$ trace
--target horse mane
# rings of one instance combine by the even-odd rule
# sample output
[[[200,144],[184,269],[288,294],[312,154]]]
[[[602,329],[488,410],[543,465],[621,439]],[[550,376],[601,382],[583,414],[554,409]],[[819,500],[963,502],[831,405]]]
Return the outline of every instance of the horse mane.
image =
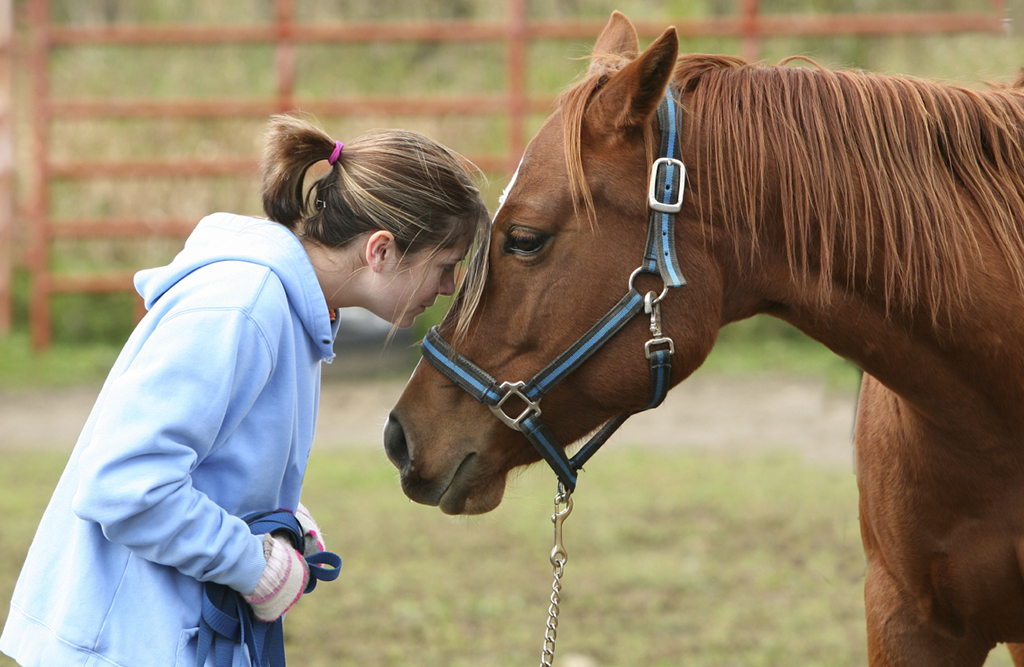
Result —
[[[800,277],[813,270],[825,276],[845,273],[848,284],[861,277],[877,290],[879,279],[887,307],[910,309],[920,302],[935,320],[943,309],[960,304],[969,296],[968,267],[981,258],[981,234],[986,231],[1002,256],[1018,289],[1024,286],[1024,91],[1009,86],[977,91],[911,78],[821,68],[751,65],[733,57],[688,56],[679,60],[674,78],[688,101],[684,113],[687,138],[701,150],[696,188],[701,219],[731,231],[747,228],[755,245],[763,241],[766,211],[780,212],[791,272]],[[835,283],[824,279],[822,299],[831,298]]]
[[[981,92],[918,79],[844,70],[787,66],[793,57],[773,67],[728,56],[689,55],[679,58],[673,79],[686,103],[681,115],[685,142],[699,149],[689,185],[705,230],[746,231],[753,245],[748,254],[752,261],[769,236],[768,214],[780,214],[790,269],[795,279],[845,274],[848,285],[860,279],[883,292],[887,308],[912,309],[921,303],[936,322],[941,312],[968,299],[968,267],[981,258],[981,230],[987,229],[1020,291],[1024,287],[1024,70],[1016,82]],[[582,125],[587,102],[621,63],[613,58],[596,67],[561,98],[570,186],[588,210],[593,210],[581,160]],[[837,289],[834,280],[822,280],[820,297],[826,303]]]
[[[970,297],[968,268],[980,261],[983,229],[995,245],[1019,291],[1024,288],[1024,69],[1014,83],[979,91],[908,77],[823,68],[809,60],[811,67],[790,67],[790,58],[774,66],[749,63],[737,57],[697,54],[680,57],[673,77],[685,104],[681,117],[684,144],[698,147],[697,165],[689,165],[688,197],[695,199],[703,230],[720,230],[736,239],[744,231],[753,245],[746,253],[753,262],[772,231],[767,215],[780,215],[789,267],[794,279],[844,275],[848,286],[861,279],[869,289],[882,291],[886,307],[907,311],[923,306],[934,322]],[[560,97],[569,187],[575,204],[596,224],[595,210],[582,163],[582,129],[589,100],[626,61],[612,54],[595,54],[588,73]],[[469,269],[473,294],[460,294],[453,311],[462,333],[476,308],[458,308],[460,302],[476,304],[483,287],[487,250],[482,248]],[[820,300],[826,304],[837,292],[836,280],[821,280]],[[650,130],[644,139],[649,157],[654,147]]]

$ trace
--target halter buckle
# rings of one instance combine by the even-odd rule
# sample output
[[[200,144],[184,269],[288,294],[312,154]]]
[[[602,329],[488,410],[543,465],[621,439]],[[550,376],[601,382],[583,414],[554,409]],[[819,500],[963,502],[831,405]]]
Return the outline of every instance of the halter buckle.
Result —
[[[668,337],[657,336],[647,341],[644,346],[646,359],[650,360],[654,352],[652,352],[652,347],[658,345],[667,345],[669,356],[674,355],[675,349],[673,340]]]
[[[538,416],[542,413],[538,401],[531,401],[521,390],[526,385],[524,381],[512,382],[505,381],[498,387],[505,392],[502,397],[495,405],[488,406],[496,417],[512,429],[520,430],[521,423],[531,416]],[[526,403],[526,408],[514,419],[503,411],[502,406],[512,395]]]
[[[649,186],[649,208],[664,213],[678,213],[681,209],[684,193],[683,185],[686,171],[684,163],[678,159],[667,157],[662,157],[655,160],[652,165]],[[662,202],[658,200],[658,168],[663,164],[669,166],[676,166],[679,170],[679,180],[680,186],[675,194],[675,202]]]

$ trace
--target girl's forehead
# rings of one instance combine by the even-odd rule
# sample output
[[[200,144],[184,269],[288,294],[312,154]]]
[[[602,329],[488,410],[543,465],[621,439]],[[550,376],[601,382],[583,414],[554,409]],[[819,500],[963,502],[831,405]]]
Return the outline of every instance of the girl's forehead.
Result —
[[[468,250],[469,245],[465,243],[461,243],[453,247],[442,249],[437,253],[437,257],[445,261],[461,261],[465,256]]]
[[[453,247],[447,248],[441,248],[434,251],[426,250],[421,251],[412,257],[413,263],[423,263],[444,264],[462,261],[468,249],[468,244],[460,244]]]

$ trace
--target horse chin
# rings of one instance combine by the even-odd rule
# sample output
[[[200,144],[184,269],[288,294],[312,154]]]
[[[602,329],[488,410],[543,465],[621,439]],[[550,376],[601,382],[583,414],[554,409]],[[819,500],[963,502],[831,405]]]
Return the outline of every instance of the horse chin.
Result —
[[[453,476],[450,484],[440,498],[438,505],[442,512],[449,515],[472,515],[486,513],[496,508],[502,500],[505,487],[505,475],[481,479],[474,474],[473,469],[478,457],[474,454],[463,460]]]

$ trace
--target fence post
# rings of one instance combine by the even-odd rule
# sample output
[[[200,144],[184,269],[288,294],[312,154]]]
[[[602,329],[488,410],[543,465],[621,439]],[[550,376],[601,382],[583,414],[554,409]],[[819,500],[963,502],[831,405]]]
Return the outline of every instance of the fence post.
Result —
[[[29,213],[31,232],[28,259],[31,275],[31,286],[29,300],[29,313],[33,348],[40,351],[49,347],[51,340],[49,248],[50,243],[49,214],[49,41],[49,23],[48,0],[30,0],[29,8],[32,27],[32,38],[30,55],[31,87],[31,105],[33,144],[32,150],[34,170],[31,181],[31,193],[29,199]]]
[[[13,177],[14,109],[13,98],[14,12],[13,0],[0,0],[0,337],[11,332],[13,313],[12,287],[14,262],[14,196]]]
[[[293,36],[294,5],[292,0],[275,0],[275,29],[277,42],[275,52],[277,85],[278,113],[290,112],[294,107],[295,52]]]
[[[528,7],[525,0],[506,0],[506,54],[508,141],[508,175],[510,176],[517,166],[525,148],[525,126],[527,106],[526,57]]]
[[[759,0],[741,0],[740,11],[741,31],[742,35],[740,48],[742,57],[750,62],[756,61],[760,54],[760,39],[758,15],[759,11]]]

